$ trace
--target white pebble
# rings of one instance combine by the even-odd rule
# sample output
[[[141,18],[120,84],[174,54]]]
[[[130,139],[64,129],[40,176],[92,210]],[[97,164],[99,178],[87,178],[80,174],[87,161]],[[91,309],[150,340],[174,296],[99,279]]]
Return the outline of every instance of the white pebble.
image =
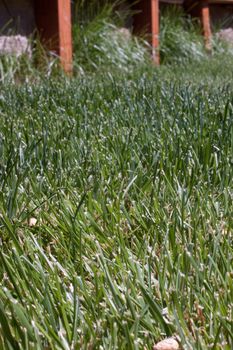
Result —
[[[35,218],[30,218],[29,221],[29,226],[32,227],[36,225],[37,223],[37,219]]]
[[[174,338],[168,338],[161,341],[154,346],[153,349],[154,350],[178,350],[180,349],[179,344]]]

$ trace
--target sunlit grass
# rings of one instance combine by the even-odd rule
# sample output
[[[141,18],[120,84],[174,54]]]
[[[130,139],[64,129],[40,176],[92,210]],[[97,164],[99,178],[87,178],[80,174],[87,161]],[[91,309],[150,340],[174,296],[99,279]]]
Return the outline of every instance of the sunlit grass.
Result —
[[[233,118],[232,57],[230,52],[215,50],[212,56],[208,56],[198,41],[198,47],[204,56],[190,57],[186,44],[190,46],[189,36],[177,52],[172,52],[173,42],[165,42],[168,35],[165,27],[161,41],[161,51],[165,64],[158,68],[148,63],[148,52],[144,43],[132,37],[126,42],[110,19],[109,6],[95,17],[90,3],[89,23],[82,27],[74,27],[75,69],[72,79],[52,73],[54,61],[45,68],[45,74],[27,62],[23,65],[25,75],[20,75],[20,63],[14,60],[7,71],[5,61],[0,61],[4,77],[0,97],[0,231],[0,287],[0,349],[8,350],[21,349],[151,349],[156,342],[168,336],[176,336],[184,349],[233,349],[232,309],[233,289],[232,181],[233,171]],[[21,86],[13,84],[19,73]],[[188,55],[182,56],[183,49]]]
[[[94,348],[115,349],[151,349],[154,342],[167,336],[176,335],[186,349],[231,349],[233,344],[232,315],[232,166],[233,144],[232,90],[230,86],[211,87],[204,85],[163,82],[157,73],[144,72],[129,78],[117,77],[108,73],[102,78],[86,78],[69,81],[50,81],[34,87],[27,85],[19,87],[9,86],[2,87],[0,103],[1,117],[1,235],[0,348],[5,349],[79,349]],[[36,226],[30,227],[28,223],[33,216],[38,220]]]

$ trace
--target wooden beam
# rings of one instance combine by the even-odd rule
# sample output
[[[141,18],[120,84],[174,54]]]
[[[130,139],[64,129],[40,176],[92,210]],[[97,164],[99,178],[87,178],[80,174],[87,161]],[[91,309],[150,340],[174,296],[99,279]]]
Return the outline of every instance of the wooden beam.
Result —
[[[135,13],[133,17],[133,22],[134,32],[137,34],[146,33],[146,37],[152,48],[152,55],[153,61],[157,64],[159,64],[159,0],[141,0],[136,2],[132,8]]]
[[[209,4],[208,0],[201,0],[201,20],[203,31],[204,38],[205,42],[205,46],[208,51],[211,51],[211,39],[212,35],[210,21],[210,15]]]
[[[210,6],[211,0],[198,0],[200,1],[194,0],[186,0],[184,3],[184,8],[186,12],[190,14],[194,17],[199,17],[201,22],[203,37],[204,35],[205,46],[208,51],[211,51],[212,48],[211,41],[212,34],[211,29],[210,10]]]
[[[59,53],[61,61],[61,63],[65,71],[65,72],[70,73],[72,70],[72,34],[71,21],[72,23],[71,16],[71,1],[69,0],[58,0],[58,12],[59,34]]]
[[[212,4],[233,4],[233,0],[209,0],[209,3]]]
[[[43,43],[50,51],[54,51],[60,58],[61,64],[63,68],[66,73],[71,73],[72,69],[72,45],[71,22],[71,4],[70,0],[35,0],[35,16],[37,28]]]
[[[159,50],[159,0],[151,0],[151,11],[152,31],[152,56],[154,63],[158,64],[160,63]]]

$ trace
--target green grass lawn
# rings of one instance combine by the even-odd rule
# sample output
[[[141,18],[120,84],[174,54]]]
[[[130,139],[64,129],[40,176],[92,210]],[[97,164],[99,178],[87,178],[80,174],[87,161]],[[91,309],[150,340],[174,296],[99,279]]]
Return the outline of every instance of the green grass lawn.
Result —
[[[162,67],[151,67],[148,46],[142,38],[124,37],[118,29],[121,25],[111,3],[105,0],[77,0],[73,30],[74,62],[74,78],[68,79],[61,75],[56,59],[47,56],[37,41],[32,58],[0,57],[0,327],[0,350],[151,350],[156,342],[171,336],[176,337],[183,350],[233,350],[233,90],[232,49],[214,39],[212,56],[205,52],[202,38],[196,24],[179,13],[166,14],[161,21],[160,47]]]
[[[0,99],[0,183],[1,187],[0,210],[1,247],[0,254],[0,349],[90,349],[151,349],[157,341],[174,334],[185,349],[233,349],[233,186],[233,91],[231,83],[231,60],[224,66],[219,62],[204,61],[205,69],[200,65],[156,69],[142,68],[128,74],[107,73],[101,77],[97,75],[77,78],[71,80],[53,79],[35,84],[13,85],[2,85]],[[30,218],[37,218],[36,226],[30,226]]]

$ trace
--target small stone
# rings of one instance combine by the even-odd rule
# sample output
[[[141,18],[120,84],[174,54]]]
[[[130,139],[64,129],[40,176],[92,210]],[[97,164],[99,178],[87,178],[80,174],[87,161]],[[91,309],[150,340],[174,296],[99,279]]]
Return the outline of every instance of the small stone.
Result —
[[[179,344],[174,338],[168,338],[166,339],[165,339],[156,344],[153,348],[153,350],[178,350],[180,349]]]
[[[216,35],[218,39],[222,40],[232,45],[233,45],[233,29],[231,28],[226,28],[228,29],[223,29],[219,31]]]
[[[22,56],[20,55],[24,54],[28,55],[30,59],[32,55],[32,51],[29,39],[27,37],[19,35],[4,36],[0,35],[0,55],[14,55],[17,57]]]
[[[29,219],[29,226],[32,227],[36,226],[37,222],[37,219],[32,217],[32,218]]]
[[[124,42],[128,42],[132,39],[132,35],[129,29],[123,27],[121,28],[117,28],[114,30],[112,32],[113,39],[122,40]]]
[[[128,40],[132,39],[132,35],[129,29],[123,27],[118,29],[117,28],[118,33],[127,41],[130,41]]]

